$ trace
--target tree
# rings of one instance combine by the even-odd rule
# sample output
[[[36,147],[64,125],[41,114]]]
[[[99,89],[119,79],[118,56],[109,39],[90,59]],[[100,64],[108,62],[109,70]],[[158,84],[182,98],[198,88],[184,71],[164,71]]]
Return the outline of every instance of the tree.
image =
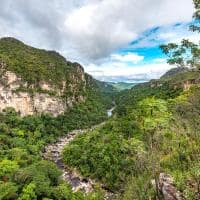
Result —
[[[0,199],[17,199],[17,192],[18,188],[14,183],[10,182],[4,182],[0,181]]]
[[[200,23],[199,25],[200,21],[199,22],[200,18],[200,0],[193,0],[194,4],[196,10],[193,16],[194,16],[194,17],[197,21],[197,23],[190,26],[190,30],[192,31],[196,31],[200,33]]]
[[[36,186],[35,183],[32,182],[30,183],[24,187],[21,195],[19,198],[19,200],[36,200],[37,198],[36,194],[35,193]]]
[[[168,56],[168,63],[177,65],[179,67],[183,67],[188,66],[192,68],[196,68],[200,70],[200,40],[198,45],[194,43],[189,41],[190,40],[183,39],[181,43],[180,44],[170,43],[166,45],[161,45],[160,47],[164,53]],[[200,33],[200,0],[193,0],[195,7],[196,10],[193,16],[194,20],[194,23],[190,26],[190,30],[194,32],[196,31],[196,32]]]
[[[16,161],[6,160],[7,159],[3,160],[0,163],[0,178],[1,178],[6,182],[8,178],[10,178],[19,167],[19,166]]]
[[[148,155],[148,166],[155,181],[156,191],[156,195],[158,199],[161,199],[158,186],[158,178],[160,171],[160,158],[159,160],[160,153],[159,148],[162,143],[162,137],[161,130],[166,129],[168,126],[171,115],[171,114],[172,113],[168,112],[167,103],[165,100],[157,99],[156,100],[153,96],[152,98],[147,98],[139,102],[138,107],[139,108],[138,119],[141,125],[141,127],[144,131],[144,140],[145,140],[147,144],[146,144]]]

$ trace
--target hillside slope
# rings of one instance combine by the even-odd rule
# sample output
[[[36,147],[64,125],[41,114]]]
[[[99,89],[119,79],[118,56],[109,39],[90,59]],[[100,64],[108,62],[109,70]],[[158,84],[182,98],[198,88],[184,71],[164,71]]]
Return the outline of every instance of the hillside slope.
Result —
[[[146,97],[151,97],[153,96],[157,98],[167,99],[170,98],[174,98],[179,95],[184,91],[189,89],[192,85],[200,84],[200,74],[198,70],[197,71],[193,70],[186,70],[181,71],[181,69],[176,71],[178,71],[178,73],[171,73],[171,70],[164,75],[159,79],[152,80],[148,82],[139,84],[135,86],[130,90],[125,91],[121,91],[118,95],[116,102],[118,104],[118,108],[124,109],[122,107],[130,105],[132,105],[138,101]],[[172,75],[167,75],[167,74],[171,74]]]
[[[102,83],[100,88],[96,80],[86,74],[80,64],[76,63],[72,63],[68,61],[57,52],[38,49],[31,47],[13,38],[1,38],[0,43],[0,111],[7,107],[13,107],[23,115],[38,113],[46,113],[48,112],[56,116],[62,113],[66,110],[81,102],[86,102],[88,91],[95,90],[99,95],[106,86]],[[110,88],[111,92],[112,88]]]
[[[200,146],[200,139],[199,134],[200,126],[199,122],[200,118],[200,78],[200,73],[197,71],[189,71],[171,76],[166,79],[153,80],[149,82],[135,86],[131,90],[120,93],[116,104],[115,114],[104,126],[96,130],[80,136],[73,140],[71,144],[66,147],[63,154],[63,158],[67,164],[79,170],[84,176],[94,178],[100,181],[112,191],[117,193],[120,199],[126,200],[139,199],[156,199],[158,195],[162,200],[164,195],[171,195],[177,197],[181,195],[190,200],[199,198],[199,176],[200,154],[199,150]],[[165,192],[166,177],[170,183],[169,190]]]
[[[38,49],[28,46],[17,40],[12,38],[5,38],[0,40],[0,112],[0,199],[11,200],[44,199],[52,199],[59,200],[63,199],[86,200],[103,200],[101,193],[85,194],[81,192],[74,193],[68,183],[61,180],[62,171],[51,161],[44,160],[42,156],[42,152],[47,144],[54,143],[62,136],[68,137],[70,131],[78,129],[89,128],[94,125],[101,123],[107,119],[107,109],[111,107],[115,90],[110,86],[105,83],[96,80],[84,72],[82,67],[77,63],[72,63],[67,61],[57,53]]]

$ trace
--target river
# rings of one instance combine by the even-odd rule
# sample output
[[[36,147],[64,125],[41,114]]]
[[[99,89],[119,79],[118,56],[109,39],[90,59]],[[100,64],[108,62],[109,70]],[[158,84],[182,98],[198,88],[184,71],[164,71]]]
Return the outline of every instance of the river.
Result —
[[[96,181],[89,178],[86,178],[80,175],[75,169],[71,169],[63,163],[62,158],[62,153],[64,149],[64,147],[70,143],[75,137],[81,134],[85,134],[86,133],[102,126],[106,123],[104,122],[102,123],[94,126],[88,129],[80,130],[75,130],[70,132],[65,136],[61,137],[58,141],[52,144],[47,145],[44,150],[43,157],[44,159],[49,160],[50,160],[56,163],[58,167],[62,170],[62,179],[69,183],[71,186],[73,191],[75,192],[79,190],[83,191],[85,193],[89,193],[93,191],[95,185],[97,184]],[[107,111],[108,117],[111,117],[114,109],[114,107],[108,110]],[[108,191],[104,191],[106,192],[105,199],[109,199],[110,196],[112,196],[112,193]],[[103,185],[101,185],[102,189],[105,188]]]
[[[113,107],[107,111],[108,118],[109,117],[111,117],[113,113],[113,110],[116,108],[114,107]]]

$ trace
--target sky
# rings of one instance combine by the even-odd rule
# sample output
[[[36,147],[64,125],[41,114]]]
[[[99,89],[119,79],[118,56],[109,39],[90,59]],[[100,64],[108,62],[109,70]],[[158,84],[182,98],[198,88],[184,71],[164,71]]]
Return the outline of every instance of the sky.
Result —
[[[170,42],[180,42],[182,38],[187,38],[194,42],[198,40],[198,35],[189,31],[188,26],[192,21],[192,17],[194,8],[191,0],[0,0],[0,37],[14,37],[32,46],[43,49],[56,50],[68,60],[81,63],[86,72],[92,75],[97,79],[105,81],[143,82],[152,79],[158,78],[169,69],[173,67],[168,65],[165,57],[159,47],[162,44],[166,44]]]

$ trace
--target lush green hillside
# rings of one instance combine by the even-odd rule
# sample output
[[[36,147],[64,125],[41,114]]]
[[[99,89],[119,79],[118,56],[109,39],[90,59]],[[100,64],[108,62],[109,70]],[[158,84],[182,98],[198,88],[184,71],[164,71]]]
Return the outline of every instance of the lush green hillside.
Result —
[[[162,74],[161,79],[164,79],[169,78],[176,75],[180,73],[182,73],[190,71],[189,68],[185,67],[175,67],[177,68],[173,68],[168,71],[163,75]]]
[[[54,142],[60,137],[75,129],[87,128],[103,121],[108,120],[102,127],[77,137],[66,147],[63,153],[63,159],[68,166],[76,168],[83,175],[97,180],[111,191],[118,194],[117,198],[124,200],[141,199],[141,200],[161,198],[158,190],[151,182],[157,182],[161,172],[172,175],[175,185],[185,198],[189,200],[199,199],[200,161],[200,123],[200,72],[196,70],[172,70],[158,80],[153,80],[147,83],[139,84],[128,90],[122,91],[118,94],[114,88],[108,84],[94,80],[91,76],[84,73],[80,65],[66,61],[63,57],[54,52],[36,49],[28,46],[12,38],[0,39],[0,62],[4,73],[8,70],[16,73],[24,81],[28,82],[27,93],[31,87],[39,89],[41,80],[60,88],[63,81],[71,85],[75,79],[75,89],[70,91],[65,87],[67,96],[74,95],[70,92],[77,91],[84,96],[86,100],[73,106],[57,117],[45,114],[21,117],[11,108],[5,109],[0,115],[0,199],[11,200],[57,199],[98,200],[102,199],[102,192],[97,188],[93,194],[85,195],[81,192],[73,193],[70,187],[60,179],[61,171],[51,162],[42,160],[41,152],[47,144]],[[106,110],[112,106],[114,100],[116,104],[113,117],[108,119]],[[84,81],[79,80],[84,75]],[[78,79],[76,72],[80,72]]]
[[[56,52],[52,51],[48,51],[34,48],[30,46],[26,45],[20,41],[13,38],[2,38],[0,41],[0,61],[4,63],[6,70],[14,71],[18,75],[24,80],[31,84],[38,84],[38,82],[42,80],[55,84],[59,85],[68,78],[70,72],[77,65],[67,61],[66,62],[65,58]]]
[[[69,62],[57,53],[33,48],[28,46],[17,40],[12,38],[0,39],[0,56],[1,72],[4,73],[8,70],[15,73],[24,81],[28,82],[27,88],[23,88],[25,92],[46,92],[38,89],[40,81],[44,81],[58,88],[62,87],[62,82],[65,81],[69,85],[74,85],[73,90],[68,90],[68,87],[65,88],[67,96],[74,95],[73,93],[78,91],[77,95],[83,95],[85,100],[80,103],[75,104],[69,108],[62,114],[56,117],[49,114],[44,114],[22,117],[11,108],[5,109],[0,115],[0,199],[10,200],[13,199],[25,200],[44,199],[69,199],[98,200],[102,199],[101,194],[94,193],[89,195],[84,195],[81,192],[73,193],[70,187],[60,179],[61,172],[56,165],[49,161],[42,160],[41,152],[44,148],[46,144],[54,142],[60,137],[67,134],[71,130],[90,127],[95,124],[101,123],[107,119],[107,109],[111,107],[115,91],[113,87],[93,79],[92,77],[84,73],[82,68],[79,64]]]
[[[6,100],[10,101],[14,95],[17,100],[27,99],[39,94],[45,94],[37,99],[40,105],[43,98],[54,98],[53,102],[57,102],[57,98],[72,106],[64,107],[65,111],[55,117],[51,114],[33,112],[32,115],[22,116],[12,108],[8,107],[0,112],[0,200],[101,200],[106,199],[113,200],[200,200],[200,50],[199,45],[184,39],[178,44],[171,43],[160,47],[168,57],[168,63],[177,65],[182,68],[172,69],[159,79],[137,85],[128,90],[117,93],[113,86],[95,80],[89,75],[84,73],[83,68],[77,63],[71,63],[54,51],[49,51],[33,48],[13,38],[2,38],[0,42],[0,107]],[[84,184],[92,182],[97,183],[92,193],[86,194],[81,191],[73,192],[71,187],[62,179],[61,174],[68,177],[68,171],[72,170],[83,176],[83,180],[77,180],[80,176],[75,176],[74,182],[80,181]],[[200,0],[193,0],[195,8],[194,23],[190,25],[190,30],[199,33],[200,29]],[[44,148],[57,144],[52,148],[55,164],[51,161],[44,160],[41,153],[51,153]],[[101,124],[85,132],[81,130],[68,134],[71,130],[87,128],[97,124]],[[108,118],[106,110],[112,107],[114,103],[115,108],[112,116]],[[11,74],[11,79],[16,80],[10,88],[8,78],[5,73]],[[42,83],[55,89],[51,92],[42,88]],[[66,144],[62,154],[62,161],[58,149]],[[59,170],[63,161],[65,165],[63,171]],[[120,83],[117,89],[128,86]],[[182,67],[190,65],[190,70]],[[17,90],[16,85],[21,85]],[[105,199],[105,189],[107,191]],[[20,93],[23,94],[19,99]],[[59,143],[61,139],[63,143]]]
[[[13,109],[7,109],[5,112],[0,114],[0,199],[10,200],[13,199],[27,200],[40,199],[66,199],[101,200],[100,194],[92,194],[88,196],[84,196],[82,193],[73,193],[69,185],[68,185],[60,179],[61,172],[54,163],[48,161],[44,161],[41,156],[41,151],[47,143],[53,142],[53,141],[64,133],[62,127],[62,121],[47,115],[37,116],[29,116],[22,118],[15,113]]]
[[[150,97],[154,96],[154,97],[163,99],[174,98],[178,96],[182,92],[183,92],[184,88],[187,83],[191,84],[198,83],[200,82],[200,74],[198,70],[189,70],[191,71],[181,72],[170,76],[162,77],[160,78],[162,79],[154,80],[149,81],[151,82],[143,83],[139,84],[135,86],[130,90],[120,92],[118,96],[117,97],[116,102],[118,105],[117,109],[121,110],[121,112],[125,112],[125,104],[127,108],[129,104],[132,105],[138,101],[141,100],[146,97]]]
[[[14,38],[0,38],[0,65],[2,70],[1,73],[7,71],[11,71],[15,73],[24,81],[28,83],[28,87],[32,88],[32,84],[36,88],[40,87],[40,82],[44,81],[55,87],[55,86],[63,90],[63,82],[65,82],[65,90],[66,95],[70,95],[70,92],[80,91],[79,92],[84,95],[84,79],[86,79],[86,88],[92,89],[89,87],[95,87],[99,89],[99,91],[107,91],[112,92],[114,89],[110,85],[110,87],[105,83],[94,80],[91,76],[89,79],[89,75],[85,74],[81,65],[77,63],[73,63],[68,61],[62,56],[58,53],[54,51],[50,51],[39,49],[29,46],[18,40]],[[75,91],[70,91],[69,86],[75,82],[77,87],[72,89]]]
[[[107,118],[107,109],[112,106],[113,97],[116,92],[112,86],[94,79],[89,75],[85,73],[82,67],[77,63],[73,63],[68,61],[58,53],[53,51],[48,51],[31,47],[13,38],[2,38],[0,41],[0,56],[1,76],[8,71],[14,72],[16,74],[24,81],[28,83],[27,85],[19,88],[16,92],[23,91],[34,93],[34,92],[47,93],[51,95],[55,95],[52,92],[43,90],[40,85],[41,81],[49,84],[54,89],[55,87],[61,91],[59,98],[62,98],[63,102],[68,101],[73,95],[74,99],[73,106],[67,109],[65,113],[58,117],[67,122],[63,126],[66,131],[76,128],[80,128],[83,126],[89,126],[104,120]],[[77,104],[79,97],[86,99]]]
[[[114,116],[101,128],[85,135],[80,136],[76,139],[64,150],[63,157],[66,163],[71,166],[76,167],[83,175],[98,179],[110,189],[118,193],[121,193],[120,198],[125,200],[138,199],[153,199],[157,197],[157,192],[151,183],[153,179],[157,180],[160,173],[163,172],[167,173],[174,177],[176,186],[184,195],[188,200],[198,198],[199,172],[200,158],[200,139],[199,135],[200,126],[199,122],[200,118],[200,90],[199,86],[195,85],[183,92],[185,80],[195,84],[195,81],[199,81],[200,74],[197,70],[176,75],[167,79],[155,80],[144,84],[138,85],[129,91],[122,92],[119,96]]]

